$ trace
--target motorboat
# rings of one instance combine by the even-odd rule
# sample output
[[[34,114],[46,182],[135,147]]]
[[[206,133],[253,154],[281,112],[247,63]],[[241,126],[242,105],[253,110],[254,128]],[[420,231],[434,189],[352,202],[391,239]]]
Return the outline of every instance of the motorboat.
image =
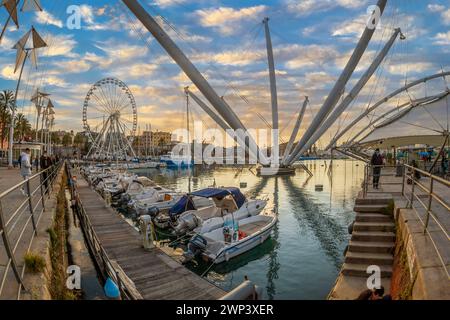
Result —
[[[210,261],[215,264],[218,264],[227,261],[252,249],[266,241],[277,221],[277,215],[276,208],[267,208],[260,214],[236,221],[232,216],[227,218],[222,227],[213,230],[205,233],[198,233],[192,237],[188,245],[188,249],[184,254],[187,262],[197,256],[201,256],[206,260]]]
[[[205,233],[218,228],[222,227],[227,218],[231,217],[235,220],[239,220],[257,215],[264,209],[267,203],[267,199],[247,199],[237,187],[227,187],[215,188],[211,187],[190,193],[188,197],[183,197],[174,207],[169,210],[169,214],[171,218],[171,226],[173,227],[175,234],[180,235],[190,231],[198,233]],[[194,202],[191,201],[192,197],[210,198],[215,204],[197,209],[196,209]]]
[[[179,155],[175,155],[171,152],[170,152],[166,155],[164,155],[160,157],[160,161],[164,163],[165,163],[167,168],[187,168],[192,166],[193,164],[192,158],[189,156]]]

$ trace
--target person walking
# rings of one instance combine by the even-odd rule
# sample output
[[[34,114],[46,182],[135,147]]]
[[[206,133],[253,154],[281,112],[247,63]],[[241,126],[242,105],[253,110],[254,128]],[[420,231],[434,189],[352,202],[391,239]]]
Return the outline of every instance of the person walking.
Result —
[[[372,156],[371,161],[372,168],[373,172],[373,186],[374,190],[379,188],[379,183],[381,172],[381,167],[383,164],[383,158],[381,154],[380,155],[380,150],[377,148]]]
[[[26,180],[31,176],[32,172],[31,173],[32,165],[30,161],[30,149],[28,148],[24,150],[26,151],[22,153],[20,159],[20,173],[23,179]],[[23,188],[21,190],[24,195],[28,195],[28,190],[26,187],[26,183]]]

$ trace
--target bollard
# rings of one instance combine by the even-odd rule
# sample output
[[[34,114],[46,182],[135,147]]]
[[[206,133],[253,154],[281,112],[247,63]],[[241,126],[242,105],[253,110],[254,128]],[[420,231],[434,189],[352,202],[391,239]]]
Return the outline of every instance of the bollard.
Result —
[[[149,215],[143,215],[139,217],[139,223],[140,229],[143,239],[143,245],[144,249],[149,250],[153,248],[154,248],[154,238],[153,236],[154,232],[153,228],[154,228],[151,218]]]

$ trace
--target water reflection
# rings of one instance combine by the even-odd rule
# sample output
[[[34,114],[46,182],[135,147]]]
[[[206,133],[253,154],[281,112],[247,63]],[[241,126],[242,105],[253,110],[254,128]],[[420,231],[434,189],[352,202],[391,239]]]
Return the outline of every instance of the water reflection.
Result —
[[[272,235],[266,242],[250,251],[225,263],[213,267],[206,276],[208,280],[225,289],[230,290],[240,284],[246,276],[265,289],[265,299],[320,299],[325,298],[336,278],[343,259],[342,252],[348,240],[347,225],[353,218],[353,201],[360,189],[364,166],[356,166],[356,162],[339,160],[334,160],[332,164],[320,160],[306,163],[308,167],[315,175],[311,177],[299,169],[296,176],[271,178],[256,177],[249,169],[195,167],[189,175],[189,170],[149,170],[138,172],[148,176],[162,185],[184,191],[188,190],[189,176],[191,176],[191,189],[195,190],[214,185],[219,186],[239,186],[242,181],[248,186],[241,190],[249,197],[255,197],[267,194],[279,210],[279,220],[273,231]],[[189,267],[198,274],[203,274],[210,266],[200,260]],[[315,192],[315,184],[324,184],[324,192]]]

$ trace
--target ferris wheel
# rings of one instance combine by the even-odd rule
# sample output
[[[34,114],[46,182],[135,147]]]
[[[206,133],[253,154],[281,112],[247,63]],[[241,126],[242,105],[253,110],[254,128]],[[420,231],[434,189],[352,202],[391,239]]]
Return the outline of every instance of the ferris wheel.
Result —
[[[135,100],[128,86],[120,80],[115,78],[105,78],[95,83],[88,92],[84,101],[83,110],[83,125],[91,145],[87,157],[114,160],[125,159],[129,156],[135,156],[132,144],[136,133],[137,123],[137,109]]]

